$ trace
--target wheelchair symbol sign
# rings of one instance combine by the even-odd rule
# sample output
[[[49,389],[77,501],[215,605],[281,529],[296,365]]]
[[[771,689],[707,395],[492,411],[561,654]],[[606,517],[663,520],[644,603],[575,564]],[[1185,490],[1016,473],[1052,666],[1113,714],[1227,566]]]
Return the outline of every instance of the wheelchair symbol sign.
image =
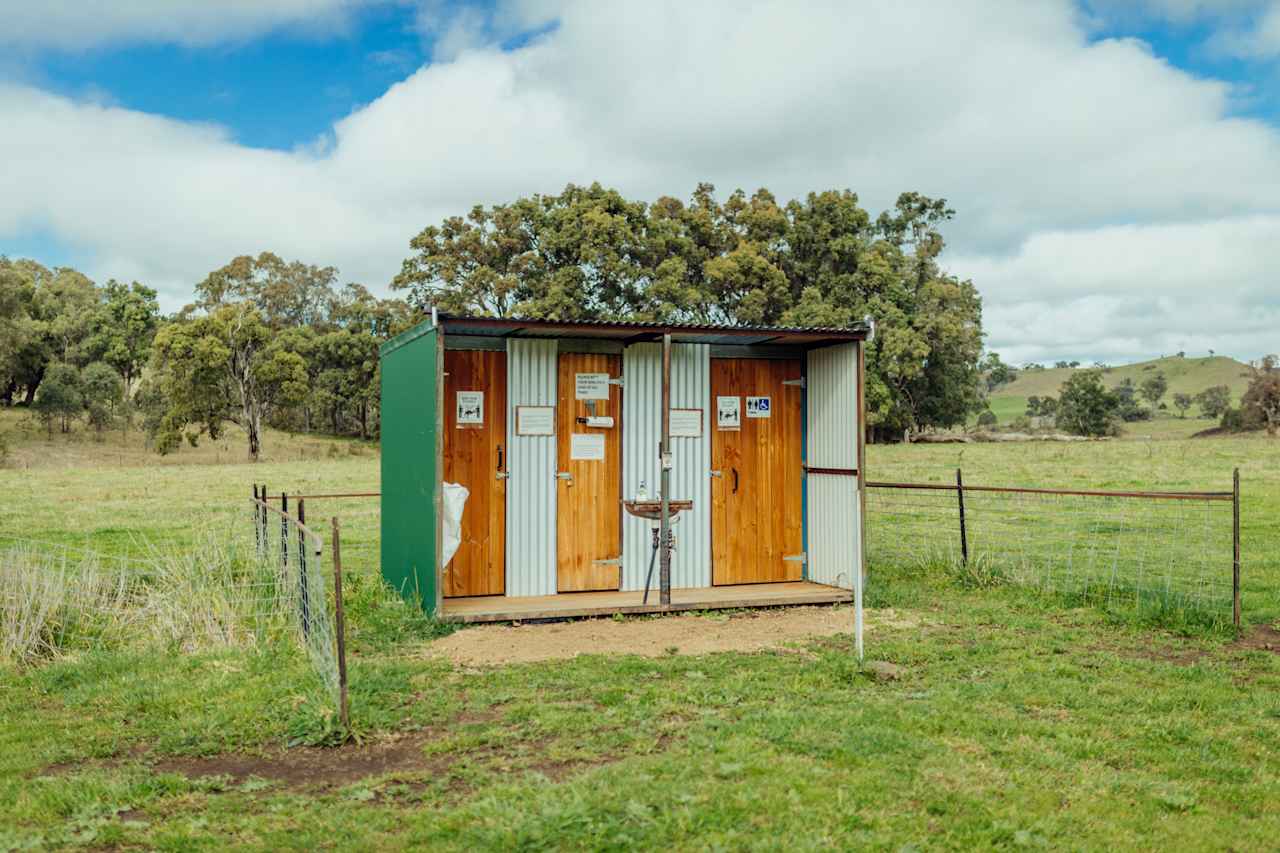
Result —
[[[748,396],[746,399],[746,414],[748,418],[769,418],[771,415],[771,398],[766,396]]]

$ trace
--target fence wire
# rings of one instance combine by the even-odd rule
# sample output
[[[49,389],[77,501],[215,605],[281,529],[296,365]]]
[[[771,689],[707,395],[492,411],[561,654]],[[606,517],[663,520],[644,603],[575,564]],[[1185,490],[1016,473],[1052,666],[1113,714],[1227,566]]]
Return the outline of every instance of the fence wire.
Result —
[[[967,486],[963,490],[963,536],[960,489],[932,484],[867,484],[867,559],[870,567],[943,563],[976,583],[1007,581],[1053,593],[1077,596],[1118,608],[1180,610],[1206,614],[1216,621],[1231,621],[1233,613],[1233,502],[1225,496],[1179,497],[1130,494],[1070,493],[1030,490],[988,490]]]
[[[214,514],[183,545],[132,543],[120,554],[104,553],[85,547],[0,533],[0,661],[33,663],[82,650],[152,647],[193,652],[222,647],[266,647],[282,642],[300,644],[326,696],[337,701],[338,683],[333,615],[333,585],[319,537],[308,533],[294,518],[270,513],[265,538],[261,507],[243,505],[235,511]]]

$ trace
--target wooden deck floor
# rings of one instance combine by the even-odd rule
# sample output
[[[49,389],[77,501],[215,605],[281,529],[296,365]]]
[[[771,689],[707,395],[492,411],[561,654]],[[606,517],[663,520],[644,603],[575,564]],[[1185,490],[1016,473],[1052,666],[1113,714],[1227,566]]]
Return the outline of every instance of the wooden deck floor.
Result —
[[[672,590],[672,604],[666,607],[657,604],[658,592],[651,590],[648,606],[642,604],[643,592],[588,592],[526,597],[482,596],[444,599],[443,616],[446,620],[466,623],[555,619],[621,614],[656,613],[701,610],[833,603],[851,601],[852,593],[846,590],[809,582],[800,581]]]

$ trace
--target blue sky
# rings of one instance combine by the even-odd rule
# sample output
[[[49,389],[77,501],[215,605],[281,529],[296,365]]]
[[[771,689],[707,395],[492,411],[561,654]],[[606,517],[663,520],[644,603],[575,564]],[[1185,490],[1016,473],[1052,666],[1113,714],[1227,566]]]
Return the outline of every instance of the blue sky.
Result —
[[[1280,0],[954,0],[904,0],[891,8],[812,0],[709,0],[696,4],[657,0],[501,0],[475,5],[439,0],[145,0],[103,5],[88,17],[80,0],[0,0],[0,119],[27,132],[0,138],[0,157],[18,166],[0,174],[0,253],[81,267],[95,277],[139,278],[159,288],[167,308],[179,307],[203,274],[237,254],[265,250],[341,268],[344,277],[384,290],[419,228],[472,206],[596,179],[637,197],[686,196],[704,179],[724,190],[767,186],[783,199],[830,187],[855,189],[873,213],[907,188],[948,198],[959,214],[948,232],[951,271],[972,277],[985,297],[989,344],[1013,360],[1123,358],[1211,348],[1251,356],[1270,349],[1280,313],[1271,272],[1280,262],[1280,99]]]

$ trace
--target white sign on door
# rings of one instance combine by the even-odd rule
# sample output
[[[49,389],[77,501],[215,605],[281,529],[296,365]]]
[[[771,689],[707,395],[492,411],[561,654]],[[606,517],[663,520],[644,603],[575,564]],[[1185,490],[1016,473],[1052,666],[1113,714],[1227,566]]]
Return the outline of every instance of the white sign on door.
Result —
[[[575,400],[609,400],[609,375],[605,373],[575,373]]]
[[[517,435],[524,436],[547,435],[554,435],[554,417],[555,409],[551,406],[516,406]]]
[[[736,396],[717,396],[717,430],[739,430],[741,422],[740,398]]]
[[[570,460],[591,461],[603,461],[605,457],[605,435],[601,433],[575,433],[571,435],[570,448]]]
[[[770,418],[771,414],[771,398],[766,396],[748,396],[746,399],[746,413],[748,418]]]
[[[702,433],[702,409],[672,409],[670,416],[670,436],[675,437],[700,437]]]
[[[482,425],[484,421],[483,417],[484,407],[484,391],[457,391],[456,396],[456,425],[460,427],[467,425]]]

